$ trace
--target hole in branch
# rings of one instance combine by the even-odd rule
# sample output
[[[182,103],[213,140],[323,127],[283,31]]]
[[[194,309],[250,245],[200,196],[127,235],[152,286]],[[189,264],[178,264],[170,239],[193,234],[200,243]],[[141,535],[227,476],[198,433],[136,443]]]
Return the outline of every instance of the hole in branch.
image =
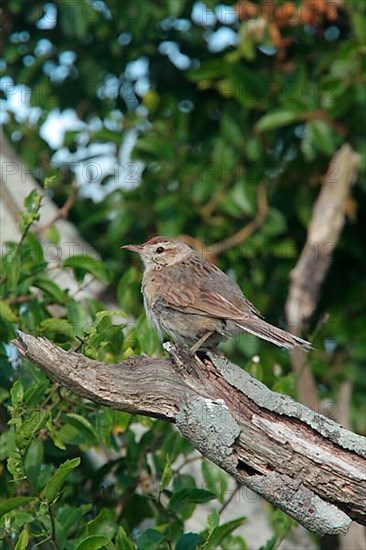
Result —
[[[238,473],[244,477],[251,477],[255,475],[262,475],[262,473],[244,462],[240,460],[238,460],[237,467]]]

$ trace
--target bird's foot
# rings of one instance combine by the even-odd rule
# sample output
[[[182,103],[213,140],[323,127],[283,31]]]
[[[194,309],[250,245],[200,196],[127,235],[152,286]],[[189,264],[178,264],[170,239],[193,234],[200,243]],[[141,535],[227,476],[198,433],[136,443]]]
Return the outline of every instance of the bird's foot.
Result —
[[[186,345],[181,343],[177,343],[173,344],[171,342],[167,342],[163,344],[164,349],[168,352],[171,357],[176,367],[178,372],[182,375],[195,375],[198,379],[199,377],[197,370],[195,367],[195,363],[197,360],[197,355],[191,351],[191,349]]]
[[[213,332],[212,331],[208,331],[190,348],[191,352],[195,354],[203,345],[213,334]]]

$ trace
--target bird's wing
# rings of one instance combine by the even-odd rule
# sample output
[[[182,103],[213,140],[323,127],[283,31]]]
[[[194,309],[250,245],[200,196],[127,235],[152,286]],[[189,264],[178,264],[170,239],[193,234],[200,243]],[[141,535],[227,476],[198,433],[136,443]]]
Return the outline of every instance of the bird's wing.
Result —
[[[244,312],[218,293],[190,287],[187,293],[182,289],[180,293],[175,294],[168,300],[164,300],[166,306],[181,312],[193,314],[203,315],[207,317],[218,318],[232,321],[236,324],[238,328],[271,342],[281,347],[288,349],[292,349],[297,346],[301,346],[307,351],[312,348],[311,344],[307,341],[274,326],[249,312]],[[194,294],[194,299],[188,304],[188,300],[192,298]]]
[[[247,312],[242,311],[231,302],[222,296],[220,293],[201,289],[197,287],[181,288],[175,292],[169,292],[169,295],[165,295],[163,299],[166,306],[181,312],[195,314],[199,314],[211,317],[228,319],[234,321],[239,321],[249,317],[251,312],[249,309]],[[253,305],[253,313],[257,312]]]
[[[164,298],[165,305],[179,311],[233,320],[242,320],[249,317],[263,317],[250,301],[246,299],[238,285],[223,272],[213,265],[198,258],[191,258],[186,262],[180,262],[179,266],[171,266],[168,278],[175,283],[169,286],[169,293],[161,283],[160,291]],[[182,284],[182,279],[186,280],[185,284]],[[181,277],[183,272],[185,276]]]

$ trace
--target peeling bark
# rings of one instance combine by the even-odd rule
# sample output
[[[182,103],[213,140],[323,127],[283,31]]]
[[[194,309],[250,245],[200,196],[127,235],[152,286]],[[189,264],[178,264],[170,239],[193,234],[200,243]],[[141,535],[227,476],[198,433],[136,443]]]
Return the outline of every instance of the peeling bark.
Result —
[[[235,364],[229,363],[222,355],[209,353],[201,360],[186,348],[165,344],[172,360],[157,359],[148,357],[133,357],[118,364],[104,364],[75,353],[66,352],[45,339],[19,333],[16,345],[22,355],[36,364],[52,378],[76,393],[97,403],[128,412],[160,418],[175,423],[182,434],[204,455],[232,475],[239,481],[285,511],[308,529],[320,534],[346,533],[352,519],[361,523],[366,524],[366,439],[353,433],[286,396],[274,393]]]

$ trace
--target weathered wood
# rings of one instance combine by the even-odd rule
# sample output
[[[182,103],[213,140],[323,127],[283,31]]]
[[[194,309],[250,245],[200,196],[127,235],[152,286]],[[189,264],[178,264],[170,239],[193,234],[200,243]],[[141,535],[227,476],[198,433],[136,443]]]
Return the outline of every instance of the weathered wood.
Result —
[[[291,274],[291,282],[287,302],[285,307],[288,323],[298,330],[302,328],[314,312],[317,305],[320,289],[331,264],[333,253],[346,220],[347,202],[350,196],[352,187],[356,180],[358,167],[361,159],[359,154],[355,152],[349,144],[344,144],[336,153],[330,162],[329,169],[318,197],[314,204],[310,222],[308,228],[307,240],[300,257]]]
[[[186,348],[165,344],[173,360],[166,360],[147,357],[133,357],[118,364],[104,364],[75,353],[66,352],[45,339],[19,333],[16,344],[21,354],[39,366],[53,379],[76,393],[97,403],[132,413],[143,414],[176,423],[179,430],[201,453],[231,474],[239,481],[288,513],[308,529],[321,534],[346,532],[352,520],[366,524],[366,439],[351,432],[284,395],[274,393],[235,364],[229,363],[223,355],[209,354],[201,361]]]
[[[360,157],[349,144],[344,144],[335,154],[330,162],[328,171],[318,196],[314,204],[308,228],[307,239],[296,265],[291,273],[289,290],[285,308],[287,320],[290,328],[296,329],[296,334],[302,334],[306,324],[316,309],[320,290],[330,267],[334,253],[346,220],[347,201],[350,199],[352,187],[356,180]],[[306,360],[306,355],[299,349],[291,353],[291,365],[295,375],[297,394],[301,402],[309,407],[314,408],[318,400],[317,385],[311,369]]]

